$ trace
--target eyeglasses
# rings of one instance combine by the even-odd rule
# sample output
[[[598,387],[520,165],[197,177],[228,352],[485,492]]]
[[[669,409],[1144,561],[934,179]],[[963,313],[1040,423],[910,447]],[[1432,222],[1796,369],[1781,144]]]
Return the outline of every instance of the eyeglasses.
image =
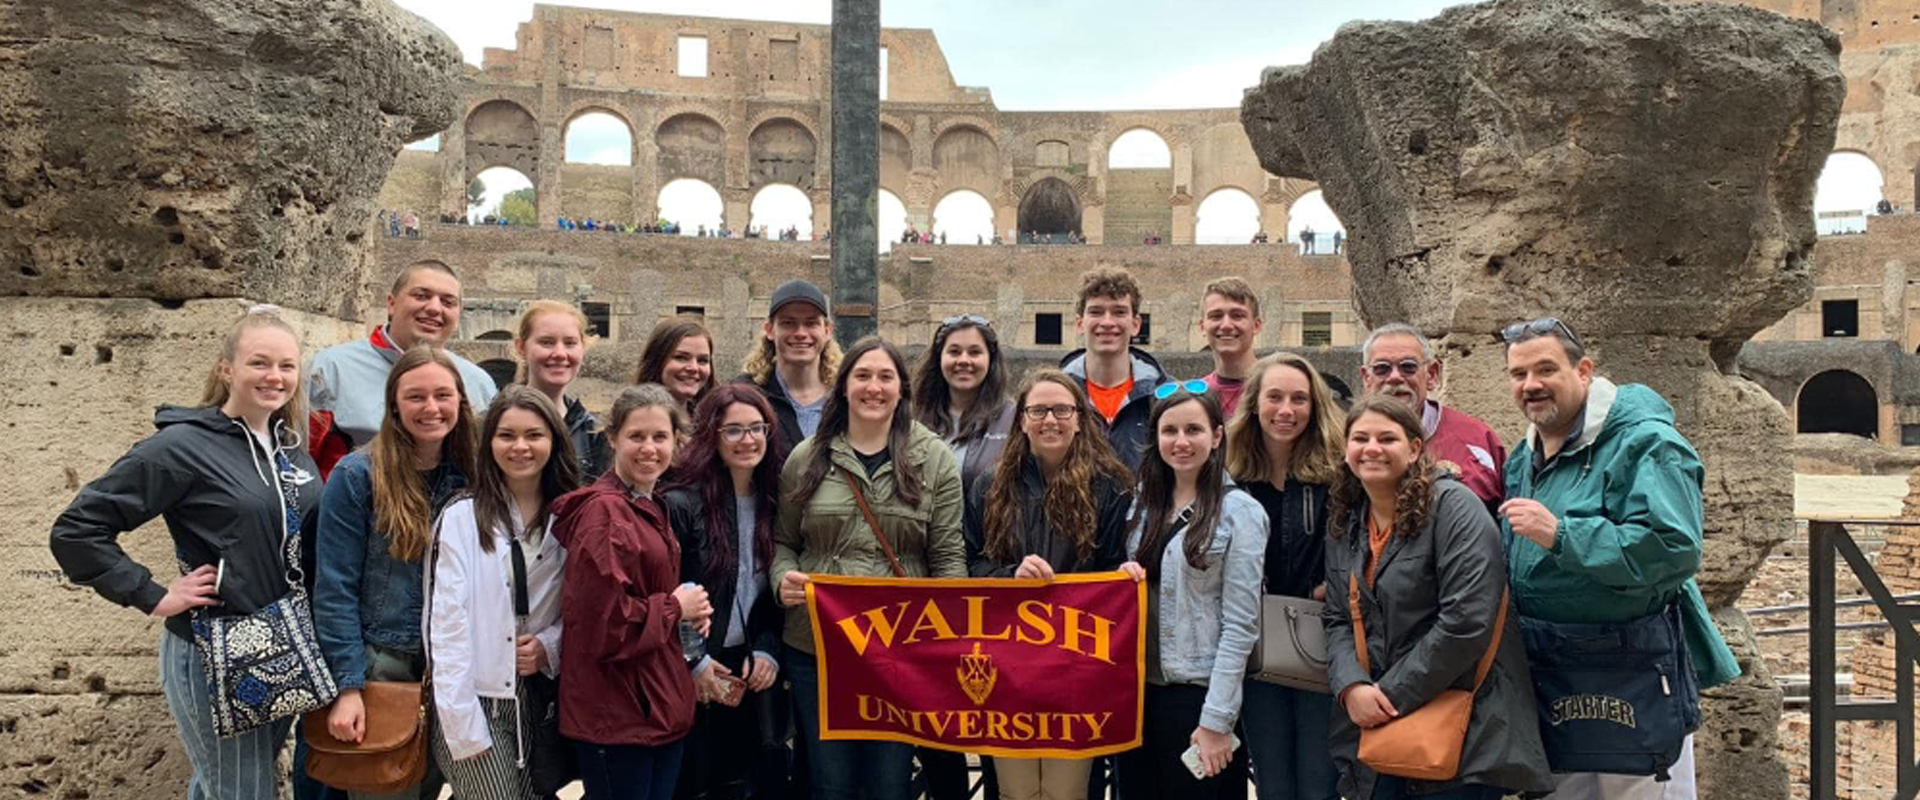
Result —
[[[1182,382],[1172,382],[1163,384],[1155,389],[1154,396],[1156,400],[1164,400],[1183,390],[1190,394],[1199,395],[1207,393],[1211,388],[1204,379],[1193,379]]]
[[[724,440],[729,443],[738,443],[749,437],[764,440],[771,427],[763,422],[747,425],[725,425],[720,428],[720,432]]]
[[[1058,420],[1065,422],[1073,420],[1078,414],[1078,409],[1075,405],[1059,404],[1060,405],[1042,406],[1032,405],[1023,407],[1022,412],[1031,421],[1042,421],[1049,415]]]
[[[974,314],[957,314],[949,317],[942,321],[940,328],[946,329],[965,324],[986,328],[990,328],[991,324],[989,320],[982,316]]]
[[[1367,370],[1374,378],[1386,378],[1396,370],[1404,377],[1412,377],[1418,373],[1423,365],[1420,360],[1408,358],[1395,363],[1383,360],[1373,362],[1367,366]]]
[[[1524,337],[1550,335],[1557,329],[1564,334],[1573,345],[1585,349],[1580,339],[1569,326],[1556,317],[1545,317],[1534,320],[1514,323],[1503,329],[1501,333],[1502,340],[1510,345],[1516,343]]]

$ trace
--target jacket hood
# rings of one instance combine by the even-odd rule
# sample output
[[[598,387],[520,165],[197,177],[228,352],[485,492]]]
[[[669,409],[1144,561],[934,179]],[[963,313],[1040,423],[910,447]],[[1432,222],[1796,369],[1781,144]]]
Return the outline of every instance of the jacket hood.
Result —
[[[1132,362],[1132,378],[1135,385],[1133,391],[1129,394],[1130,399],[1149,392],[1166,378],[1165,370],[1151,354],[1138,348],[1130,346],[1128,352]],[[1061,369],[1069,375],[1084,381],[1086,377],[1086,365],[1087,349],[1079,348],[1065,355],[1060,361]]]
[[[234,424],[234,419],[224,414],[219,408],[211,406],[199,407],[184,407],[168,405],[157,407],[154,419],[155,429],[162,429],[176,425],[185,425],[214,432],[238,435],[243,428]]]
[[[555,500],[551,512],[555,521],[551,530],[563,546],[572,547],[580,516],[574,512],[594,501],[609,496],[625,501],[629,498],[629,488],[622,482],[613,469],[609,468],[602,476],[592,483],[568,493]]]

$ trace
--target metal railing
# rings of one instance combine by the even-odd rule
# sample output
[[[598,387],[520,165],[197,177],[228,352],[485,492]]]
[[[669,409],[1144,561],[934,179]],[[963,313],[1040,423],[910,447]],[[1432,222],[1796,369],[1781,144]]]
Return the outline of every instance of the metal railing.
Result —
[[[1911,800],[1920,795],[1920,765],[1915,764],[1914,668],[1920,659],[1920,604],[1905,602],[1911,595],[1894,596],[1846,528],[1847,520],[1816,520],[1809,523],[1810,665],[1810,716],[1811,800],[1834,800],[1837,795],[1837,746],[1839,723],[1853,721],[1891,721],[1896,727],[1896,799]],[[1840,698],[1837,687],[1837,602],[1836,556],[1844,559],[1872,603],[1884,615],[1893,634],[1896,689],[1894,698]],[[1854,523],[1890,527],[1920,527],[1920,520],[1875,520]]]

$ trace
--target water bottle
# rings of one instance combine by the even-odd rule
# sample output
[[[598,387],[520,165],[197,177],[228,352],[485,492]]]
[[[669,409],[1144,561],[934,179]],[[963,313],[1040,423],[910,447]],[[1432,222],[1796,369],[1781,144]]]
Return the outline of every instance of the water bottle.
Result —
[[[688,664],[696,664],[707,655],[706,638],[696,631],[693,623],[683,617],[678,624],[678,631],[683,650],[683,654]],[[696,588],[697,584],[690,582],[682,583],[679,588]]]

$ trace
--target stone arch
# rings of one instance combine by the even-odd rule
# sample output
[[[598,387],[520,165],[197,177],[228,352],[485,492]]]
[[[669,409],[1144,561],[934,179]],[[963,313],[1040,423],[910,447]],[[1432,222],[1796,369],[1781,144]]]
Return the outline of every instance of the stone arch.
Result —
[[[483,170],[495,166],[508,166],[528,176],[537,176],[539,171],[540,131],[535,116],[516,101],[504,99],[493,99],[478,103],[466,116],[463,126],[467,166],[465,180],[469,182]]]
[[[777,239],[788,226],[797,228],[801,240],[810,239],[815,225],[812,200],[804,191],[790,183],[775,182],[765,184],[754,191],[749,204],[749,229],[763,229],[764,238]]]
[[[1300,242],[1302,254],[1333,254],[1332,236],[1337,232],[1345,236],[1344,225],[1326,203],[1323,192],[1317,187],[1303,193],[1287,207],[1288,223],[1285,241]],[[1309,229],[1315,237],[1310,244],[1303,238]]]
[[[968,188],[957,188],[944,194],[933,208],[933,231],[936,236],[943,234],[948,236],[947,244],[973,244],[991,241],[994,231],[994,210],[991,202],[984,194]]]
[[[1820,235],[1864,231],[1866,217],[1877,213],[1878,203],[1885,198],[1886,173],[1877,160],[1866,152],[1850,149],[1836,149],[1828,155],[1816,184],[1814,206],[1817,231]]]
[[[1125,169],[1172,169],[1172,138],[1162,131],[1150,125],[1136,124],[1127,127],[1109,141],[1106,150],[1108,170]],[[1118,159],[1127,159],[1125,164],[1117,164],[1116,152],[1131,147],[1136,143],[1148,144],[1141,134],[1150,135],[1158,144],[1157,148],[1147,147],[1148,152],[1136,157],[1121,153]]]
[[[726,130],[714,117],[700,111],[689,110],[676,113],[666,118],[654,131],[657,177],[663,184],[679,178],[691,178],[717,186],[725,183]]]
[[[569,109],[561,129],[563,163],[587,163],[607,165],[619,163],[614,161],[573,158],[573,126],[583,118],[595,115],[604,115],[622,124],[626,133],[626,167],[634,164],[638,139],[636,126],[624,112],[610,106],[594,102],[582,101]]]
[[[1217,124],[1206,128],[1192,140],[1192,186],[1194,198],[1203,198],[1222,188],[1237,188],[1258,199],[1266,174],[1255,154],[1243,127],[1238,122]]]
[[[1000,137],[997,126],[987,119],[972,115],[959,114],[947,116],[934,126],[931,137],[937,140],[951,130],[955,128],[968,127],[974,128],[983,133],[995,143],[996,147],[1000,144]]]
[[[935,139],[932,154],[933,166],[939,176],[939,183],[943,190],[942,195],[956,189],[970,189],[985,197],[996,196],[1000,190],[1000,155],[997,139],[988,129],[969,124],[947,124]]]
[[[682,235],[696,235],[719,230],[724,224],[724,200],[714,185],[696,178],[677,178],[664,184],[655,198],[658,218],[679,224]]]
[[[756,190],[769,184],[782,183],[790,184],[805,192],[814,188],[819,143],[811,127],[790,116],[776,115],[755,124],[748,138],[749,189]]]
[[[1218,187],[1207,193],[1196,207],[1195,242],[1199,244],[1247,244],[1261,229],[1261,207],[1251,193],[1238,186],[1228,185]]]
[[[511,342],[514,337],[513,332],[505,329],[494,329],[478,335],[474,338],[479,341],[490,341]]]
[[[883,122],[880,129],[879,141],[880,149],[880,185],[898,193],[907,186],[913,167],[913,150],[910,138],[900,129]]]
[[[1842,368],[1817,373],[1801,385],[1795,401],[1796,431],[1800,433],[1848,433],[1872,439],[1877,437],[1879,412],[1877,393],[1869,381],[1857,373]]]
[[[1019,202],[1017,218],[1017,230],[1022,236],[1033,232],[1042,235],[1067,233],[1082,234],[1082,208],[1078,194],[1072,185],[1058,177],[1047,177],[1036,181],[1027,187]]]

